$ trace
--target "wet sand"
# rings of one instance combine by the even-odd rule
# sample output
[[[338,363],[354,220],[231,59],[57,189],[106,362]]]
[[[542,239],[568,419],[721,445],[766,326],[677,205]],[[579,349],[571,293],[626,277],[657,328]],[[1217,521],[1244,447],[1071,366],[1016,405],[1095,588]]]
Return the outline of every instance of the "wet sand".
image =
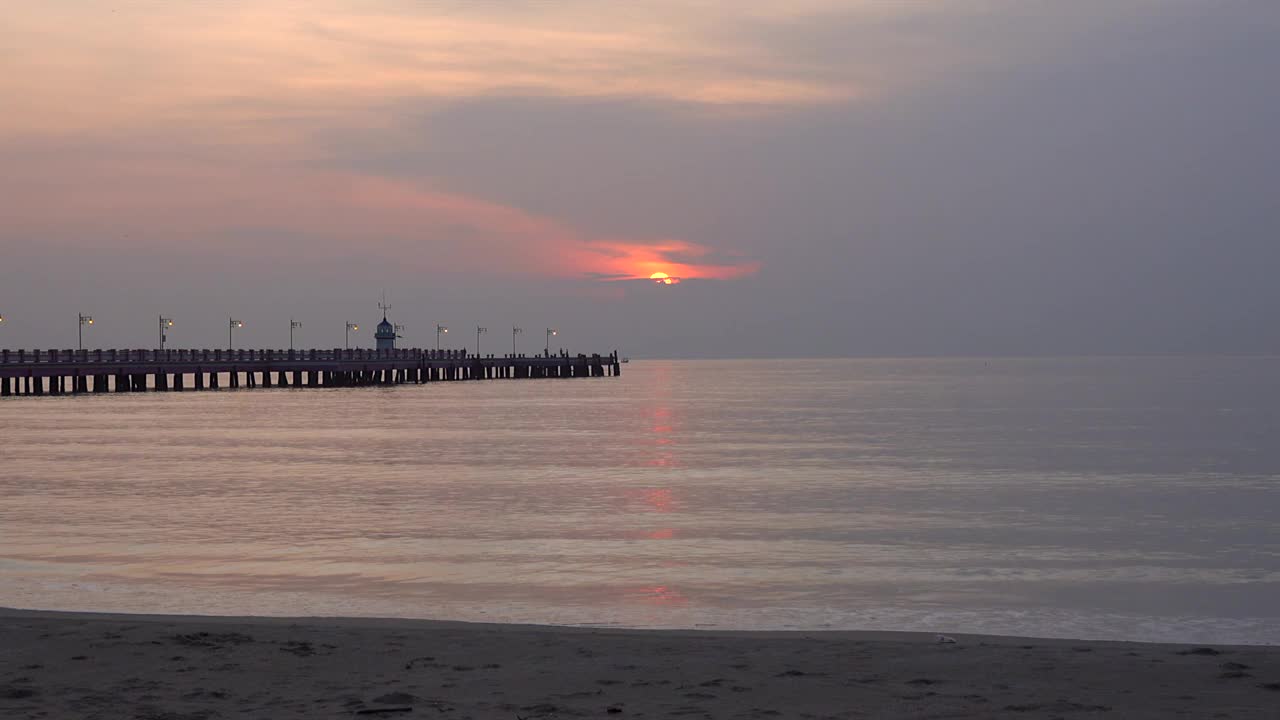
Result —
[[[858,632],[755,633],[623,630],[470,624],[408,620],[233,618],[112,615],[0,610],[0,718],[111,718],[182,720],[213,718],[535,718],[1215,718],[1274,718],[1280,715],[1280,646],[1196,646],[955,636],[955,644],[940,644],[933,634]]]

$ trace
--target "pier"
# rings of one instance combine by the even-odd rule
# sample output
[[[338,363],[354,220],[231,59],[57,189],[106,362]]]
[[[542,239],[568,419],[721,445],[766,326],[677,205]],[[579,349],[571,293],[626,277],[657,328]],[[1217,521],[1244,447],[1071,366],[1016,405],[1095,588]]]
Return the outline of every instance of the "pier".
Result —
[[[112,392],[210,390],[229,388],[286,387],[299,388],[344,387],[493,379],[572,378],[618,376],[621,372],[618,354],[476,356],[464,350],[390,349],[278,350],[138,350],[0,350],[0,396],[23,395],[55,395]]]

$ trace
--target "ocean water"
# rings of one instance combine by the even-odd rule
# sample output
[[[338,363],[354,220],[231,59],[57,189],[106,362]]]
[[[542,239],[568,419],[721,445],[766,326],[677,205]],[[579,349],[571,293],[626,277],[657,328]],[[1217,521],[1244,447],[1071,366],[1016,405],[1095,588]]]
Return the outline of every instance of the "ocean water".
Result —
[[[465,382],[333,390],[276,389],[0,399],[0,605],[54,609],[240,615],[369,615],[535,623],[743,629],[892,629],[1194,642],[1280,642],[1280,358],[1061,358],[730,361],[635,361],[618,378]]]

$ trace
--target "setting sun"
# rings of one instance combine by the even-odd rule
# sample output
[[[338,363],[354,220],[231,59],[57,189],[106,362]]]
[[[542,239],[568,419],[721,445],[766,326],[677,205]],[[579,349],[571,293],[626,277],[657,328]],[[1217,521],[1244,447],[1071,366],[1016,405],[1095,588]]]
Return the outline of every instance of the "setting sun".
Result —
[[[679,283],[679,278],[672,277],[663,272],[654,272],[649,278],[659,284],[665,284],[670,285]]]

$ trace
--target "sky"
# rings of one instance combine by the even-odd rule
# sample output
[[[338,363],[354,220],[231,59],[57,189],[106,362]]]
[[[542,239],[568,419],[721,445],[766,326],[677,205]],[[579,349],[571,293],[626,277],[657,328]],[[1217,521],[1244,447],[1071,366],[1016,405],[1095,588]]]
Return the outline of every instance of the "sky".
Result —
[[[290,317],[301,322],[299,347],[341,347],[346,321],[362,324],[352,343],[370,347],[383,292],[408,346],[433,347],[437,323],[450,326],[454,346],[474,347],[476,326],[488,327],[483,352],[508,352],[515,325],[521,352],[541,349],[548,326],[559,330],[552,347],[644,357],[760,357],[902,355],[1038,355],[1280,352],[1280,180],[1279,3],[1187,0],[799,0],[771,1],[426,0],[172,2],[51,0],[7,5],[0,33],[0,347],[75,348],[78,312],[94,316],[86,347],[155,347],[159,315],[174,318],[169,347],[226,347],[228,318],[245,321],[234,340],[239,347],[287,347]]]

